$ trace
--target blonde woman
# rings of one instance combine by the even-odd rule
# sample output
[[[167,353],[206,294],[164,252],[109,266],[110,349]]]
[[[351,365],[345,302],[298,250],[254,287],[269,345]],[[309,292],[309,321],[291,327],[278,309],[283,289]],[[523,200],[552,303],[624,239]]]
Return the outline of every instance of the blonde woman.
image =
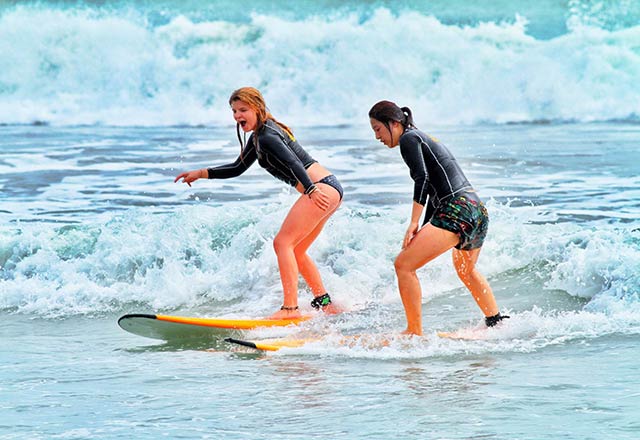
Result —
[[[240,154],[234,163],[185,172],[176,177],[175,182],[181,179],[189,185],[200,178],[225,179],[239,176],[256,161],[269,173],[295,188],[301,194],[290,210],[274,240],[274,247],[277,257],[284,297],[282,307],[269,317],[275,319],[295,318],[301,316],[298,305],[298,274],[302,275],[315,296],[310,305],[329,313],[335,313],[337,310],[325,288],[318,270],[307,251],[322,230],[325,224],[341,203],[343,190],[336,177],[307,153],[297,141],[288,127],[275,119],[268,110],[262,94],[256,88],[244,87],[233,92],[229,100],[235,121],[241,148]],[[246,144],[241,141],[240,129],[245,133],[252,132]]]

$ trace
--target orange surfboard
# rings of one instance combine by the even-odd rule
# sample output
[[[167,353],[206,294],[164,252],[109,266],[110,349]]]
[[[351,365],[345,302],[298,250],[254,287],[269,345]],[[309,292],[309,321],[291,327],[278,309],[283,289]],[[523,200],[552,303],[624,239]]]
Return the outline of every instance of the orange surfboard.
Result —
[[[310,315],[294,319],[244,319],[210,318],[176,316],[157,314],[128,314],[119,318],[118,325],[127,332],[141,336],[155,339],[168,340],[190,338],[200,338],[210,336],[219,336],[228,335],[231,330],[249,330],[261,327],[282,327],[290,325],[296,325],[310,319]]]

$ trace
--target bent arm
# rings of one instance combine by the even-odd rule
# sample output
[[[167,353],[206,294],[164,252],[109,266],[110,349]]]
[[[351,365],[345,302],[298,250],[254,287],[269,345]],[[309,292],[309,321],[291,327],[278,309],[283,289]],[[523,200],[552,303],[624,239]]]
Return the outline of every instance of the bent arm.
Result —
[[[412,205],[411,222],[412,226],[413,224],[417,225],[419,224],[421,215],[422,215],[424,209],[424,205],[422,205],[414,201]]]
[[[428,192],[429,176],[425,160],[423,155],[421,142],[417,136],[408,136],[406,135],[401,138],[400,144],[401,154],[403,159],[410,169],[410,175],[414,182],[413,201],[424,206],[426,203]]]
[[[313,183],[306,170],[302,162],[294,152],[286,145],[285,141],[274,135],[270,134],[260,137],[260,147],[266,150],[285,167],[291,170],[291,171],[296,178],[303,186],[306,192],[313,188]]]
[[[419,228],[419,221],[424,208],[424,206],[414,201],[412,207],[411,220],[404,237],[402,247],[403,249],[407,248],[415,236],[418,232]]]

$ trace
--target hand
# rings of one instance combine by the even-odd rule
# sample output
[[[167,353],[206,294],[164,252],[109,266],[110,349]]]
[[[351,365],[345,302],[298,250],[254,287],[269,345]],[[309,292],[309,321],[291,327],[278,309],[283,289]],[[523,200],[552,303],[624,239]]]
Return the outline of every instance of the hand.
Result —
[[[312,192],[309,196],[314,203],[318,207],[323,211],[327,210],[330,204],[330,199],[322,190],[318,188],[318,189]]]
[[[174,183],[178,182],[178,180],[183,179],[183,182],[188,184],[191,188],[191,183],[200,178],[203,178],[203,171],[206,172],[206,170],[205,170],[199,169],[201,170],[194,170],[186,172],[184,172],[180,174],[175,178]]]
[[[408,247],[413,238],[417,233],[419,228],[419,224],[416,222],[411,222],[405,234],[405,236],[403,242],[402,249],[404,249]]]

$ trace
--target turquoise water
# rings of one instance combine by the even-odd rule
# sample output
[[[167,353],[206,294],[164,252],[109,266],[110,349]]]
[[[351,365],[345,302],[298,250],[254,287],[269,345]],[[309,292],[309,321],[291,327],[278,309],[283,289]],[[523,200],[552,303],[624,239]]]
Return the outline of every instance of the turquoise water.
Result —
[[[482,318],[444,255],[423,270],[425,339],[405,341],[392,337],[405,325],[391,264],[407,221],[411,182],[399,156],[374,144],[366,127],[311,127],[297,131],[298,138],[343,180],[348,197],[312,250],[335,300],[350,311],[333,318],[318,317],[297,330],[261,330],[244,334],[248,339],[301,334],[326,335],[319,343],[266,355],[248,353],[212,339],[166,343],[127,334],[115,324],[119,315],[132,312],[159,312],[185,315],[238,317],[265,316],[280,305],[281,296],[276,263],[270,240],[296,196],[258,168],[229,182],[198,182],[191,190],[172,183],[175,172],[207,161],[209,155],[223,161],[237,154],[232,128],[162,128],[1,126],[5,146],[2,153],[3,225],[0,234],[0,312],[2,316],[0,347],[0,438],[211,438],[220,439],[392,438],[637,439],[640,404],[637,356],[640,349],[640,231],[638,220],[640,184],[633,164],[638,163],[639,125],[602,123],[543,125],[439,126],[431,131],[450,144],[487,201],[493,226],[479,263],[512,321],[487,341],[454,341],[438,339],[434,332],[478,325]],[[392,338],[388,347],[365,344],[343,347],[339,335],[372,334]],[[303,288],[300,305],[309,313],[310,292]]]
[[[142,438],[281,439],[352,438],[531,439],[637,439],[638,383],[637,336],[614,335],[550,346],[543,350],[524,352],[487,348],[483,351],[454,349],[449,354],[384,358],[358,353],[308,353],[277,356],[219,353],[143,343],[117,330],[112,319],[51,321],[37,320],[31,322],[31,333],[25,336],[22,318],[12,316],[2,319],[9,336],[22,344],[13,348],[11,358],[2,357],[3,397],[2,438]]]
[[[640,164],[638,7],[636,2],[428,2],[275,2],[250,6],[229,2],[3,2],[0,9],[0,439],[187,438],[236,439],[639,439],[640,377]],[[249,339],[321,333],[323,341],[271,354],[254,353],[213,340],[161,342],[128,334],[116,326],[117,317],[131,312],[233,317],[263,317],[280,306],[281,288],[271,241],[297,195],[257,167],[236,180],[196,182],[192,189],[172,182],[180,171],[233,160],[239,151],[226,98],[232,90],[247,83],[262,88],[274,114],[293,127],[300,142],[339,177],[346,191],[344,202],[312,249],[333,299],[349,311],[334,317],[317,316],[297,329],[256,330],[243,335]],[[384,149],[374,139],[365,114],[374,102],[386,97],[413,108],[417,125],[449,145],[489,208],[492,226],[479,263],[511,321],[484,341],[439,340],[436,331],[476,326],[482,318],[445,255],[421,270],[425,338],[408,341],[394,336],[405,326],[392,264],[408,221],[412,184],[398,151]],[[372,333],[374,340],[391,339],[388,347],[363,343],[345,348],[341,336]],[[300,305],[308,313],[311,293],[302,286]]]

